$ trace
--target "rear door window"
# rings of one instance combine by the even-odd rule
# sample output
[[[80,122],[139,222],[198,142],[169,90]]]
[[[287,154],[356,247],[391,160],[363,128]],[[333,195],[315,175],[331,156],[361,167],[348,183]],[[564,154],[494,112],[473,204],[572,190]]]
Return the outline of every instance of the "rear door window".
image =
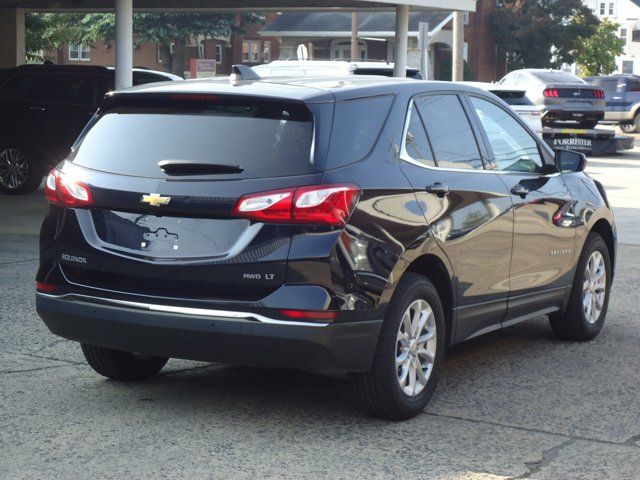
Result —
[[[19,74],[12,77],[4,86],[0,92],[0,97],[22,100],[27,100],[46,103],[56,103],[87,106],[95,106],[105,92],[97,92],[96,80],[98,76],[61,73],[35,73],[33,74]]]
[[[448,95],[432,95],[415,98],[414,104],[419,112],[426,128],[436,162],[438,167],[447,168],[482,169],[483,165],[477,143],[467,116],[457,95]]]
[[[181,98],[160,107],[138,105],[117,107],[106,111],[86,133],[76,146],[73,159],[74,163],[98,170],[119,174],[163,179],[167,176],[158,165],[162,160],[212,164],[239,167],[242,172],[218,174],[214,178],[262,178],[305,174],[318,171],[311,161],[314,125],[312,115],[302,103],[211,96],[211,100]]]
[[[0,91],[0,97],[15,100],[28,100],[30,97],[37,79],[37,75],[27,74],[17,74],[10,78],[2,88]]]

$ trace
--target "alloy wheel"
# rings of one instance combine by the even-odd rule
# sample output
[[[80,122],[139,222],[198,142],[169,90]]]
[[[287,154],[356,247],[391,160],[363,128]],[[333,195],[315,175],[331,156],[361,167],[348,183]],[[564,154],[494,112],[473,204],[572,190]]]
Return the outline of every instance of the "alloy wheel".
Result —
[[[26,183],[29,172],[29,165],[25,156],[20,150],[11,147],[5,149],[0,152],[0,185],[8,189],[13,190],[20,188]]]
[[[405,312],[400,323],[397,335],[395,364],[398,383],[404,394],[410,397],[416,397],[426,386],[434,366],[437,343],[437,331],[434,313],[431,307],[427,301],[420,299],[411,303]]]
[[[585,269],[583,283],[583,309],[586,320],[591,324],[595,324],[599,319],[605,304],[607,275],[605,262],[602,253],[596,250],[590,256]]]

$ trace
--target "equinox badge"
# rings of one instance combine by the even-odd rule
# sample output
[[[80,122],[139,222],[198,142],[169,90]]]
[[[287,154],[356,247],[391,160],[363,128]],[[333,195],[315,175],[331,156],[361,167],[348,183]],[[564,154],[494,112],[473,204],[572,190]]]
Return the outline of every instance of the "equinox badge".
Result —
[[[150,194],[142,196],[140,201],[143,203],[147,203],[151,206],[157,207],[163,205],[167,205],[170,201],[172,197],[164,197],[159,194],[155,193],[150,193]]]

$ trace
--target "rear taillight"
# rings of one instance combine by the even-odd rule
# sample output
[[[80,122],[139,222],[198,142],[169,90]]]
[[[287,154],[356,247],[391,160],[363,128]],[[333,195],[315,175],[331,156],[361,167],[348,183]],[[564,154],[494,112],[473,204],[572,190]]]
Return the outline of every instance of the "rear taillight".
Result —
[[[282,190],[277,190],[246,195],[240,198],[236,204],[233,212],[234,216],[270,223],[284,223],[326,225],[340,227],[345,225],[357,203],[361,192],[357,186],[349,184],[309,186]]]
[[[49,174],[46,181],[45,190],[45,197],[50,203],[66,207],[71,207],[76,208],[89,206],[93,204],[90,188],[84,183],[70,175],[62,172],[54,168]]]
[[[605,98],[605,94],[604,90],[594,90],[594,97],[598,99],[603,99]]]
[[[557,98],[560,96],[559,91],[559,89],[555,88],[548,88],[543,91],[543,96],[549,98]]]
[[[37,291],[46,292],[51,292],[57,290],[58,286],[49,283],[38,281],[36,283],[36,287]]]

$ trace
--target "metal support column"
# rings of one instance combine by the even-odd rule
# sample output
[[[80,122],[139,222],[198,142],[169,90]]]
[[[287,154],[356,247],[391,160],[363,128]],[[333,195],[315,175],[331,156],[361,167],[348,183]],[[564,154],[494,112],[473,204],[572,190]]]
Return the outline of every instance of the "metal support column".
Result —
[[[464,73],[464,12],[460,11],[455,11],[453,21],[453,37],[452,60],[452,81],[463,81]]]
[[[0,8],[0,67],[6,68],[10,67],[14,67],[25,63],[25,15],[24,10],[17,8]]]
[[[115,83],[116,89],[120,89],[127,88],[132,86],[133,50],[133,0],[115,0],[116,10],[116,27],[115,50]]]
[[[408,40],[409,18],[409,5],[397,5],[396,10],[395,39],[394,77],[406,77],[407,60]]]

